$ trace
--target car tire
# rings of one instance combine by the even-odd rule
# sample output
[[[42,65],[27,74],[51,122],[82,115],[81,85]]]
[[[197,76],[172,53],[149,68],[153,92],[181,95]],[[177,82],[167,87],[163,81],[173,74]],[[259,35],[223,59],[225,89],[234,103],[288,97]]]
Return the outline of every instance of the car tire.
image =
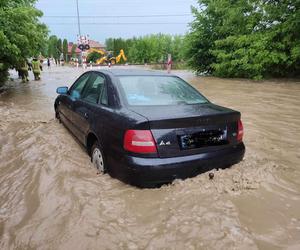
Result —
[[[98,142],[95,142],[92,147],[91,152],[91,161],[94,166],[98,171],[98,172],[102,173],[106,173],[107,171],[106,165],[105,163],[105,159],[102,148],[101,147]]]
[[[60,124],[61,122],[61,121],[59,113],[56,107],[55,112],[55,117],[59,122]]]

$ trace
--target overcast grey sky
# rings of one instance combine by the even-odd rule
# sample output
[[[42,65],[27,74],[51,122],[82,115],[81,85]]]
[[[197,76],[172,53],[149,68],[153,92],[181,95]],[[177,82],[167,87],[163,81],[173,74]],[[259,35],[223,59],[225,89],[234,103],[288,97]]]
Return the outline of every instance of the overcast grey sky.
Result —
[[[155,33],[178,34],[185,34],[188,30],[188,23],[193,20],[191,13],[191,5],[196,6],[197,0],[111,0],[107,1],[99,0],[78,0],[81,19],[81,34],[89,34],[91,39],[103,42],[109,37],[118,37],[129,38],[135,36],[140,36]],[[36,5],[37,8],[43,11],[44,15],[42,21],[47,24],[50,29],[51,33],[56,35],[62,38],[66,38],[70,41],[76,41],[78,30],[76,14],[76,0],[39,0]]]

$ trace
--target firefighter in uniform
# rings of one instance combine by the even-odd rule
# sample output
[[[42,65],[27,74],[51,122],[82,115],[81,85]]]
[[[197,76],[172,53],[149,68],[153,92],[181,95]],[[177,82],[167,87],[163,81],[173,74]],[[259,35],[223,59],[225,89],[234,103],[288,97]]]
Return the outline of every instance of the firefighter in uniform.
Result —
[[[40,61],[36,58],[34,58],[32,62],[32,68],[35,80],[40,80],[41,66]]]
[[[20,64],[21,68],[20,66],[20,73],[21,73],[20,75],[22,79],[23,84],[24,83],[29,81],[28,76],[28,69],[29,69],[27,60],[23,59]]]

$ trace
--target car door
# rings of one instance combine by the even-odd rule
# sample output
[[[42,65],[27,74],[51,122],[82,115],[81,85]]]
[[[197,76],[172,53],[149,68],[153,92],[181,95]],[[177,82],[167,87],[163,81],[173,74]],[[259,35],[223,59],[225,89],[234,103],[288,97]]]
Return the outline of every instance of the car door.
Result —
[[[90,77],[90,73],[85,73],[77,79],[68,92],[68,94],[62,96],[60,102],[59,107],[60,105],[60,112],[62,115],[63,121],[68,128],[75,134],[76,132],[76,126],[74,126],[74,104],[78,98],[80,98],[84,88],[88,81]]]
[[[103,94],[103,90],[106,89],[105,76],[100,73],[92,72],[89,80],[80,98],[75,101],[74,106],[74,122],[78,128],[77,135],[78,138],[84,145],[86,137],[88,133],[91,129],[91,127],[98,119],[97,115],[101,109],[101,103],[100,99]]]

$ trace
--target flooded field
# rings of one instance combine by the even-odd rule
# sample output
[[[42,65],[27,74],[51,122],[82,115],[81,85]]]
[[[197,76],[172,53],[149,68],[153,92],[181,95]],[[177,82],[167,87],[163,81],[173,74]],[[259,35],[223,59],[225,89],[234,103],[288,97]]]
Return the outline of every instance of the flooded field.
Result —
[[[22,84],[18,79],[9,82],[0,96],[0,249],[181,249],[300,249],[300,82],[283,80],[258,82],[243,80],[227,80],[209,77],[195,77],[189,72],[176,72],[190,82],[214,103],[242,111],[245,134],[244,140],[247,150],[245,160],[227,170],[215,171],[215,178],[211,180],[204,174],[157,189],[139,189],[124,184],[108,175],[97,175],[84,150],[74,139],[66,129],[54,119],[53,103],[56,96],[56,87],[72,84],[83,70],[63,67],[43,71],[42,81]]]

